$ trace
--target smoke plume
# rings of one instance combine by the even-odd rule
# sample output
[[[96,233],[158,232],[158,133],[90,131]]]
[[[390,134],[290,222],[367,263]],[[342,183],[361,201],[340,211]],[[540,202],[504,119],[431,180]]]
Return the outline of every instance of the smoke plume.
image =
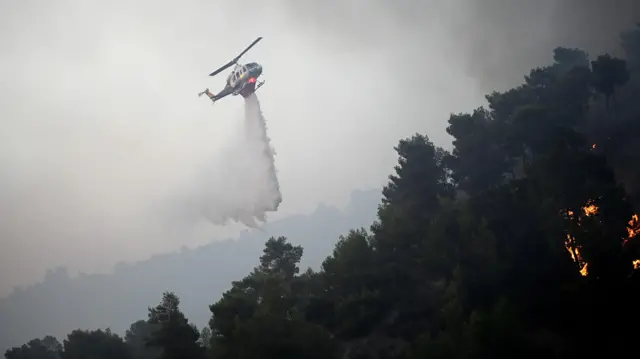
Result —
[[[281,0],[289,19],[315,37],[323,36],[329,44],[353,51],[378,51],[382,47],[394,50],[386,52],[393,54],[395,59],[414,59],[412,66],[425,66],[433,56],[444,55],[449,63],[459,63],[459,68],[476,80],[480,93],[507,89],[522,82],[524,76],[532,67],[544,65],[550,61],[553,48],[558,46],[579,47],[596,56],[604,51],[618,55],[619,32],[634,26],[640,17],[640,7],[637,0],[540,0],[536,1],[490,0],[479,1],[457,0],[440,1],[432,0],[417,1],[413,0],[384,1],[380,0],[317,1],[307,0]],[[409,70],[406,76],[414,76]]]

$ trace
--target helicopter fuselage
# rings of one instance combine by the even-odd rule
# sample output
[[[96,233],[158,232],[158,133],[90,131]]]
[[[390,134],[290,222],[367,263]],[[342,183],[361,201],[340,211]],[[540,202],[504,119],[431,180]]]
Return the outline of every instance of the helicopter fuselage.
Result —
[[[237,65],[227,79],[227,86],[233,90],[232,95],[236,96],[239,94],[245,98],[252,94],[256,89],[257,80],[262,73],[262,66],[257,63],[249,63],[244,65]]]
[[[214,76],[234,65],[236,65],[227,78],[225,86],[219,93],[215,94],[211,93],[208,89],[199,93],[200,96],[206,93],[213,103],[229,95],[237,96],[239,94],[246,98],[248,97],[264,84],[264,80],[257,84],[257,80],[262,74],[262,67],[260,64],[253,62],[242,65],[238,63],[239,59],[257,43],[263,38],[259,37],[244,50],[240,54],[230,61],[216,70],[209,74],[209,76]]]

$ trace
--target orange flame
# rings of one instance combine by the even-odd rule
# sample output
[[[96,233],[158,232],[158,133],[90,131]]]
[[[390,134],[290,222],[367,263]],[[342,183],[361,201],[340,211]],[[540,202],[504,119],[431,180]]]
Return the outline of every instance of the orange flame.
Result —
[[[588,265],[582,258],[580,251],[579,246],[577,246],[575,242],[575,238],[568,234],[567,233],[567,238],[565,242],[565,247],[569,253],[574,262],[580,267],[580,272],[584,277],[589,273],[587,269]]]
[[[574,262],[580,267],[580,274],[583,276],[587,276],[588,272],[588,264],[583,259],[580,254],[580,249],[575,240],[570,234],[567,234],[567,238],[565,242],[565,246]],[[627,227],[628,237],[623,241],[623,245],[627,243],[631,239],[640,234],[640,220],[637,214],[634,214],[629,222]],[[592,201],[588,201],[586,206],[581,207],[586,216],[592,216],[598,213],[598,208]],[[640,259],[638,259],[633,261],[634,269],[640,269]],[[574,218],[574,214],[572,210],[567,210],[567,215],[572,219]],[[595,148],[595,143],[592,147]]]
[[[596,214],[598,210],[598,207],[593,204],[591,204],[584,207],[583,206],[583,211],[584,211],[586,216],[591,216]]]
[[[628,230],[628,239],[632,238],[637,235],[640,234],[640,223],[639,218],[637,214],[634,214],[631,219],[628,223],[627,232]]]
[[[583,276],[587,276],[588,274],[588,263],[585,263],[583,267],[581,268],[580,273]]]

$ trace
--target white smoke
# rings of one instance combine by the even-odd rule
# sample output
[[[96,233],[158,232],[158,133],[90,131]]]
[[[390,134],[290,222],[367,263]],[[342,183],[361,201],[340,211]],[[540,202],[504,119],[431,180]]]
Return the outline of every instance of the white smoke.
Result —
[[[232,220],[253,228],[259,228],[258,222],[267,222],[267,212],[276,212],[282,200],[275,166],[274,151],[270,144],[265,120],[262,114],[258,98],[254,93],[245,99],[244,120],[237,136],[229,142],[230,144],[217,153],[215,159],[204,166],[197,176],[195,184],[186,195],[186,206],[180,205],[181,210],[187,210],[189,219],[204,218],[216,225],[223,225]]]

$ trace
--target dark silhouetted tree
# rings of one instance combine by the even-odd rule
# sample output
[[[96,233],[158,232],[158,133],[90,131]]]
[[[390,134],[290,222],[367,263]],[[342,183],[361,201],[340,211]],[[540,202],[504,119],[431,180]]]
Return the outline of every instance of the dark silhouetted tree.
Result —
[[[157,325],[157,329],[152,332],[148,345],[152,347],[156,347],[161,349],[160,359],[174,359],[185,358],[198,359],[204,357],[205,351],[198,343],[199,337],[199,331],[188,320],[180,310],[179,306],[180,300],[178,296],[171,292],[165,292],[159,305],[149,309],[148,318],[148,324]]]
[[[44,338],[31,340],[24,345],[10,349],[5,352],[5,359],[59,359],[63,349],[62,344],[55,338],[51,336],[45,336]]]
[[[70,333],[63,343],[64,349],[61,355],[61,359],[83,359],[87,358],[104,359],[132,359],[131,351],[121,337],[113,333],[108,329],[104,330],[86,331],[80,330],[76,330]]]
[[[609,109],[609,99],[613,99],[614,110],[617,110],[616,95],[616,88],[626,84],[630,77],[629,71],[626,66],[626,61],[612,57],[607,54],[603,55],[600,55],[596,60],[591,62],[594,79],[594,85],[598,91],[605,96],[605,100],[606,108]]]

